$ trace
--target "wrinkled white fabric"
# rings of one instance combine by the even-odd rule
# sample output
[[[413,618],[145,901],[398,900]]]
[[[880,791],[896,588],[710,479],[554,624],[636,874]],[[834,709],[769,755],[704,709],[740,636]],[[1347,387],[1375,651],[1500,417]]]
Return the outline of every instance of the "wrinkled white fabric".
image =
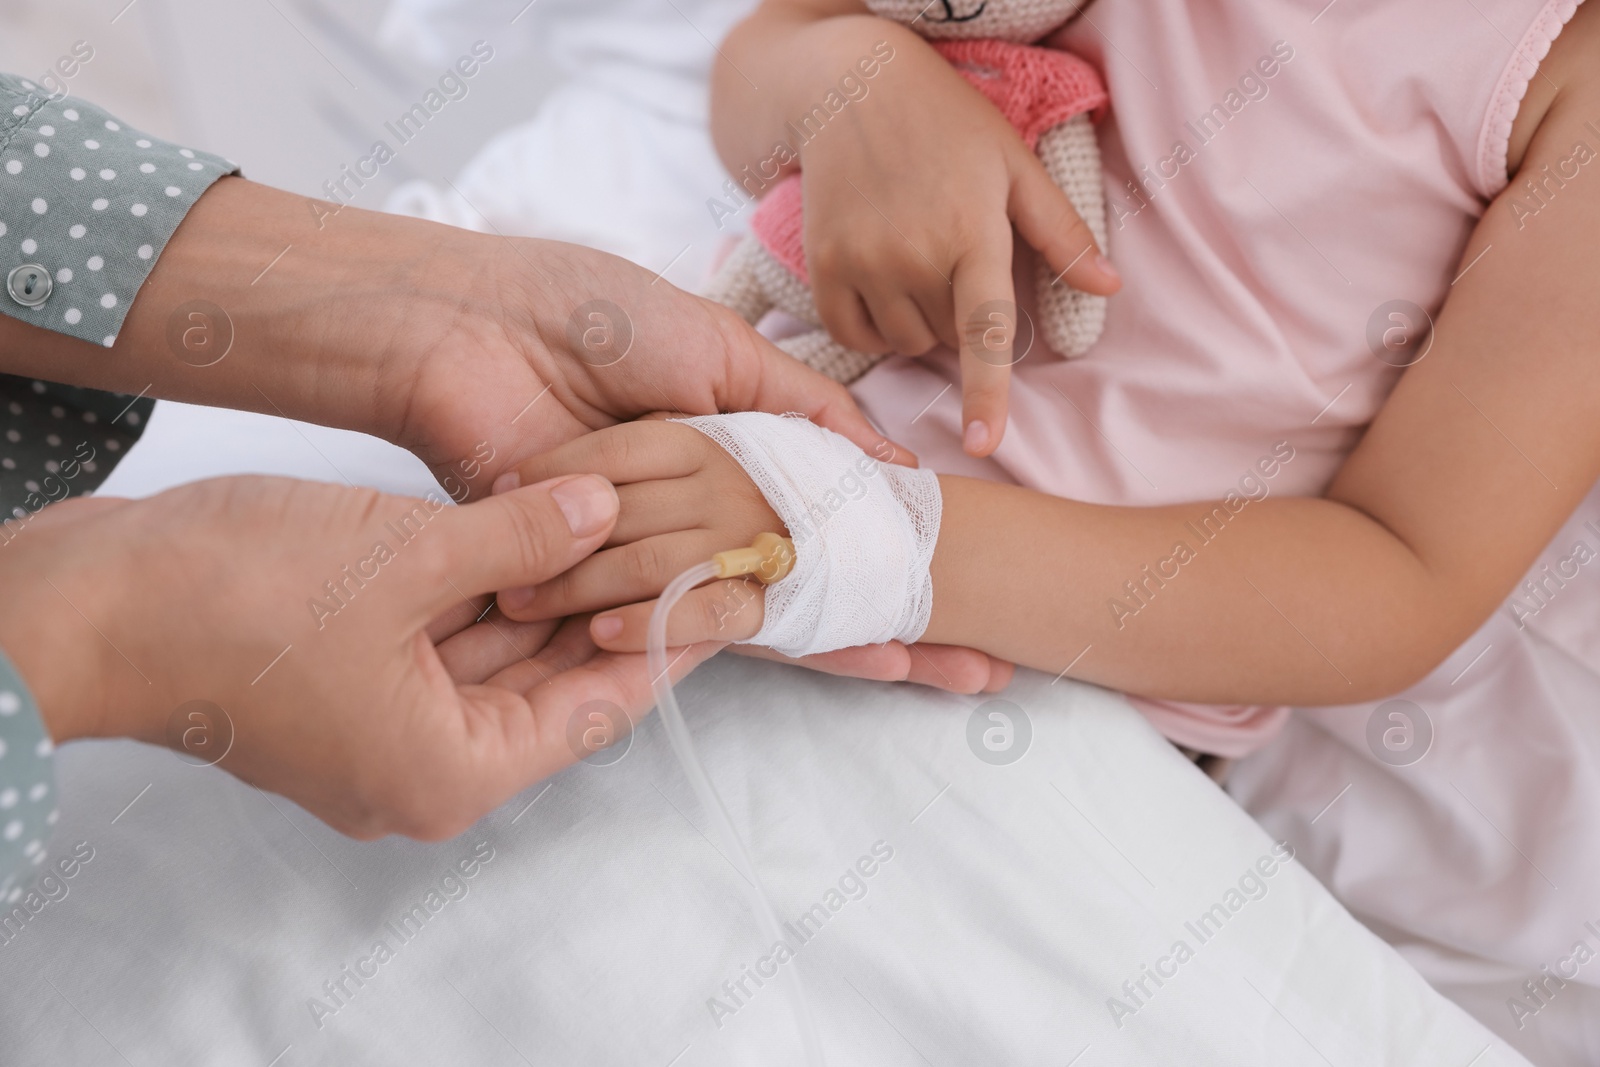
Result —
[[[934,472],[900,467],[874,458],[843,437],[800,416],[745,412],[676,420],[705,433],[739,463],[784,522],[795,545],[796,562],[790,574],[766,590],[763,628],[749,641],[793,657],[894,640],[913,642],[925,632],[932,610],[931,566],[943,502]]]
[[[454,62],[462,43],[483,37],[517,63],[531,94],[558,80],[527,120],[503,130],[447,181],[417,179],[394,189],[385,210],[485,232],[567,241],[602,249],[646,266],[682,288],[697,289],[716,262],[724,240],[741,232],[751,211],[729,193],[730,179],[714,152],[707,125],[707,83],[717,41],[756,4],[753,0],[526,0],[390,0],[380,32],[383,41],[429,66]]]
[[[1395,952],[1352,919],[1296,861],[1251,882],[1275,843],[1114,693],[1024,670],[1000,703],[720,655],[679,687],[697,745],[798,947],[790,961],[808,984],[831,1067],[986,1065],[1250,1067],[1529,1067],[1423,981]],[[281,798],[136,742],[88,742],[60,750],[63,808],[56,839],[94,848],[94,858],[0,955],[0,1060],[8,1065],[121,1063],[108,1041],[132,1063],[315,1067],[567,1064],[608,1067],[772,1067],[801,1063],[782,989],[750,981],[770,951],[742,898],[740,877],[704,835],[706,825],[656,715],[640,723],[623,758],[606,766],[583,763],[531,788],[454,841],[347,840]],[[1026,755],[1004,766],[977,757],[970,740],[975,712],[989,728],[1004,713]],[[1216,907],[1239,909],[1204,944],[1185,928]],[[322,462],[286,427],[281,445]],[[1181,938],[1194,954],[1179,966],[1170,955]]]

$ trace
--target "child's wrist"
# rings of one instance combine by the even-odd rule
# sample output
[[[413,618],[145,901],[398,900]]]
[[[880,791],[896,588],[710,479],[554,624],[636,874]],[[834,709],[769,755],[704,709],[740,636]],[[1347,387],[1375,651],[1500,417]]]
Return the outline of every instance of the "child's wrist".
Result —
[[[795,570],[767,590],[763,626],[752,641],[794,658],[861,645],[916,641],[927,627],[932,595],[929,566],[938,532],[941,504],[938,481],[932,472],[896,466],[868,455],[847,440],[804,419],[748,412],[680,420],[716,441],[743,469],[790,533],[796,554]]]
[[[931,46],[908,28],[873,15],[837,15],[818,20],[780,42],[776,54],[759,58],[776,64],[782,75],[774,80],[767,126],[803,160],[813,147],[827,141],[826,126],[878,88],[908,50],[931,50]],[[816,122],[818,109],[827,115],[826,123]]]

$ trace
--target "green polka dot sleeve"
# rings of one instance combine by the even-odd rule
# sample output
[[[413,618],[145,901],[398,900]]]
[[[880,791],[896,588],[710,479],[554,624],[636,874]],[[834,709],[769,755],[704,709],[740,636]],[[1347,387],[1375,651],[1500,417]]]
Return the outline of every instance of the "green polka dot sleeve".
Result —
[[[57,817],[53,770],[53,747],[31,697],[9,660],[0,652],[0,910],[20,899],[33,871],[45,860],[45,842]]]
[[[124,125],[94,105],[70,96],[54,97],[28,79],[0,73],[0,282],[0,311],[38,326],[111,347],[142,282],[190,207],[214,181],[238,169],[225,159],[156,139]]]

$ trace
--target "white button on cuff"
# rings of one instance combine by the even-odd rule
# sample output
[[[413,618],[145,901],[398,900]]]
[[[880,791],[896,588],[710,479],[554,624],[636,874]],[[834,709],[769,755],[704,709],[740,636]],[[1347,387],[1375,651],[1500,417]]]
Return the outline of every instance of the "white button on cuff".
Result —
[[[21,265],[13,269],[8,276],[6,286],[8,294],[13,301],[25,307],[34,308],[41,306],[49,299],[53,288],[53,283],[49,272],[38,264],[29,263]]]

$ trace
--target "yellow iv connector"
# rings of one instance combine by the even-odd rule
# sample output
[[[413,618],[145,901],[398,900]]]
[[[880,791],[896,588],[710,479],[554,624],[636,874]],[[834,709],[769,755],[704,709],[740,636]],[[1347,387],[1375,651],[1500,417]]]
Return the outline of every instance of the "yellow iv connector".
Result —
[[[763,584],[773,584],[788,575],[792,569],[796,558],[793,543],[790,539],[775,533],[766,532],[758,535],[749,547],[718,552],[711,559],[718,568],[718,578],[729,578],[753,573]]]

